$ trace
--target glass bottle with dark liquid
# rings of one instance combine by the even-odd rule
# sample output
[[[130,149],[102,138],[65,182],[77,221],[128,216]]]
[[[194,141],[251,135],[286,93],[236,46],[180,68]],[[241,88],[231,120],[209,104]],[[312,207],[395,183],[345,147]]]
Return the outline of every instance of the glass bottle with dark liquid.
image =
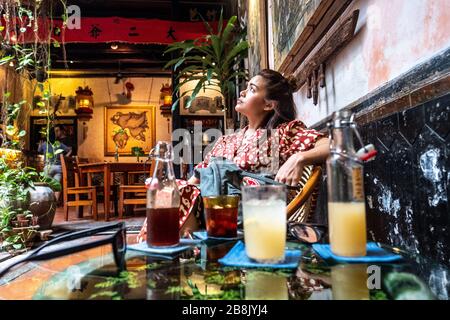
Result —
[[[147,182],[147,245],[154,247],[168,247],[178,245],[179,241],[179,217],[180,195],[174,174],[173,163],[173,150],[170,142],[158,142],[151,155],[155,158],[155,168],[152,176]]]

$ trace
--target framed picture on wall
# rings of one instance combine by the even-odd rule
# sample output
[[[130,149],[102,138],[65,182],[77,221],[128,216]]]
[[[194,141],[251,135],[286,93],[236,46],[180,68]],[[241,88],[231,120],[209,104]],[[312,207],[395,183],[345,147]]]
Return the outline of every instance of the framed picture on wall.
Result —
[[[281,65],[287,57],[291,49],[293,48],[296,41],[308,26],[308,24],[316,11],[328,1],[320,0],[269,0],[269,6],[271,21],[273,40],[272,44],[273,48],[273,62],[275,70],[279,70]]]
[[[346,10],[352,2],[348,1],[320,0],[268,0],[268,27],[270,38],[269,43],[269,63],[270,67],[278,71],[287,75],[292,73],[304,62],[307,57],[326,35],[329,30],[338,19],[344,14]]]
[[[215,96],[208,96],[199,94],[192,102],[190,107],[186,109],[187,102],[190,96],[186,95],[181,98],[180,109],[180,115],[205,115],[209,116],[211,115],[224,116],[223,105],[224,104],[223,97],[219,94]]]
[[[249,44],[249,53],[248,57],[249,67],[249,74],[250,78],[257,74],[259,71],[268,67],[268,58],[267,35],[267,16],[266,12],[267,0],[261,0],[259,1],[248,1],[247,6],[248,23],[247,24],[247,32]]]
[[[58,125],[62,128],[66,137],[63,142],[68,146],[72,148],[72,155],[76,155],[78,146],[77,121],[77,117],[73,116],[61,116],[54,119],[52,125],[53,126]],[[48,120],[46,116],[30,116],[30,151],[37,153],[38,148],[40,141],[46,141],[46,134],[47,122]],[[54,128],[52,127],[50,134],[50,139],[52,142],[54,138]]]
[[[105,126],[104,142],[105,156],[114,156],[117,149],[119,155],[132,156],[132,149],[136,147],[141,148],[143,152],[147,154],[155,144],[156,126],[156,106],[109,106],[105,108],[105,117],[104,128]]]

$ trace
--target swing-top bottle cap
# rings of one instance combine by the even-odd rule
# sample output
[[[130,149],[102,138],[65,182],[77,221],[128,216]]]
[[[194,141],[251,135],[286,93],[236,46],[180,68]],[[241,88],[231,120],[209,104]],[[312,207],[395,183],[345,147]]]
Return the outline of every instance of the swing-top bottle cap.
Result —
[[[174,159],[173,150],[172,144],[170,142],[162,141],[158,141],[155,147],[150,151],[150,155],[148,156],[155,158],[159,160],[172,160]]]
[[[343,109],[344,110],[340,110],[333,112],[331,122],[328,124],[333,128],[337,128],[348,127],[352,122],[353,124],[353,113],[351,110]]]

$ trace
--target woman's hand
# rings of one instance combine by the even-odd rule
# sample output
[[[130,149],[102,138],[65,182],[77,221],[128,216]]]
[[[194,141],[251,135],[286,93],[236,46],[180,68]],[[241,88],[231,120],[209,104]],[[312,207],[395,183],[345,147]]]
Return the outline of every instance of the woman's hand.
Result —
[[[323,163],[329,155],[329,138],[322,137],[316,141],[315,146],[311,149],[307,151],[297,153],[293,155],[282,165],[275,178],[278,181],[286,184],[292,186],[297,186],[300,181],[303,171],[303,167],[310,165]]]
[[[297,186],[301,178],[303,171],[305,165],[303,161],[303,157],[301,153],[298,153],[293,155],[282,165],[277,174],[275,178],[276,181],[292,186]]]

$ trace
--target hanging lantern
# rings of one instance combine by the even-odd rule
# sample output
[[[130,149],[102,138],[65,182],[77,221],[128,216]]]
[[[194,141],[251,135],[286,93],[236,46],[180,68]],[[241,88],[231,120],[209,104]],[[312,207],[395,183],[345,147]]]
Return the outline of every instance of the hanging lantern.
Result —
[[[162,103],[161,107],[160,108],[162,115],[169,115],[171,114],[172,102],[172,89],[170,84],[168,83],[167,83],[162,85],[162,87],[160,91],[160,103]]]
[[[75,113],[77,114],[77,118],[82,121],[84,122],[88,121],[92,118],[94,102],[93,99],[93,93],[91,89],[87,86],[85,88],[79,87],[77,91],[76,92],[76,106]]]

